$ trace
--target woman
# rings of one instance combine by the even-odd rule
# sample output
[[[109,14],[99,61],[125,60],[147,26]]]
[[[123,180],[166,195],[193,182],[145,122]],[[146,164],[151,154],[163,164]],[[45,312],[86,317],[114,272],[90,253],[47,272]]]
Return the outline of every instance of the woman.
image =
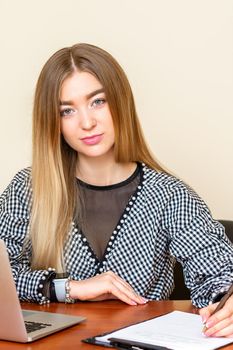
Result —
[[[136,113],[133,97],[129,83],[122,69],[112,56],[100,48],[85,43],[57,51],[46,63],[40,75],[35,94],[33,128],[33,168],[20,171],[2,195],[0,203],[0,227],[1,237],[7,245],[18,293],[21,300],[35,301],[43,303],[53,300],[72,302],[76,299],[93,301],[117,298],[131,305],[143,304],[150,300],[168,299],[173,289],[173,273],[174,257],[182,263],[186,282],[191,291],[193,305],[203,307],[214,301],[214,297],[219,297],[229,288],[233,278],[233,250],[220,224],[213,220],[205,203],[189,188],[179,180],[165,173],[150,153],[144,140]],[[205,334],[233,335],[233,326],[230,318],[233,314],[233,299],[229,301],[221,311],[208,319],[210,326]],[[201,311],[205,322],[215,306],[209,306]],[[68,274],[68,278],[58,279],[55,271]],[[216,334],[215,322],[221,332]],[[213,320],[217,316],[220,322]]]

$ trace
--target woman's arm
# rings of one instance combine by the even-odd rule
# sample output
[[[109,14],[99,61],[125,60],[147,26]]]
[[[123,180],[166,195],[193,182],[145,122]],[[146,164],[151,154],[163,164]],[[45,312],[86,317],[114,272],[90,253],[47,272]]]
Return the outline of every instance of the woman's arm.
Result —
[[[7,248],[14,278],[19,298],[25,301],[47,302],[47,299],[44,294],[44,286],[48,279],[52,278],[54,276],[54,272],[51,268],[49,271],[44,270],[36,271],[32,271],[30,267],[31,248],[30,243],[24,244],[28,231],[30,215],[31,196],[30,181],[30,168],[22,170],[18,173],[0,197],[0,238],[4,240]]]
[[[170,236],[170,242],[169,247],[170,253],[180,261],[183,267],[186,286],[191,290],[192,303],[198,307],[204,307],[215,300],[216,296],[221,293],[223,289],[227,289],[232,284],[233,278],[233,247],[229,240],[226,236],[222,225],[213,219],[206,205],[194,192],[184,185],[181,184],[175,188],[166,210],[166,227]]]
[[[179,189],[175,194],[170,204],[169,214],[172,207],[172,221],[170,216],[170,220],[171,224],[169,230],[171,238],[170,247],[170,252],[182,263],[187,287],[191,289],[191,296],[193,304],[200,308],[200,314],[205,325],[205,336],[229,337],[233,337],[233,296],[229,298],[223,308],[212,315],[218,304],[214,301],[220,299],[233,283],[233,246],[225,234],[223,226],[212,218],[210,212],[205,204],[193,191],[183,188],[183,190]]]

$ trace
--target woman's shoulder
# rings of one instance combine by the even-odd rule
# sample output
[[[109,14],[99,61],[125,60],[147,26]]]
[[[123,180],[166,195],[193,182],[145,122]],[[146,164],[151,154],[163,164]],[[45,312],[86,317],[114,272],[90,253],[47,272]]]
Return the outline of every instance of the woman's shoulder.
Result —
[[[19,214],[23,217],[23,216],[27,217],[27,208],[30,203],[31,199],[31,168],[25,168],[19,171],[18,171],[4,191],[0,197],[0,205],[1,211],[6,212],[11,212]]]
[[[186,196],[194,198],[199,201],[201,200],[202,201],[196,192],[187,184],[184,181],[173,175],[165,172],[159,172],[153,169],[146,166],[145,165],[144,171],[145,175],[144,176],[144,184],[149,187],[154,189],[154,190],[169,194],[171,195],[172,194],[176,196]]]
[[[30,193],[31,185],[31,168],[29,167],[22,169],[16,173],[12,180],[11,180],[9,184],[6,188],[4,192],[2,193],[1,198],[8,196],[11,194],[13,195],[27,193],[28,195],[28,190]]]
[[[16,183],[23,183],[27,182],[28,183],[30,181],[31,177],[31,167],[26,167],[28,168],[24,168],[18,171],[15,175],[12,181]]]
[[[158,199],[161,206],[162,202],[166,207],[168,212],[172,213],[175,210],[181,214],[181,218],[185,217],[185,218],[191,214],[191,216],[197,215],[201,211],[209,211],[208,207],[204,201],[196,192],[196,191],[180,179],[174,176],[164,172],[158,172],[148,167],[146,171],[148,175],[145,178],[145,185],[147,193],[153,196],[158,202]]]
[[[184,182],[175,176],[171,174],[153,169],[145,165],[144,168],[144,174],[145,182],[151,185],[154,185],[168,188],[177,187],[181,187],[185,186]]]

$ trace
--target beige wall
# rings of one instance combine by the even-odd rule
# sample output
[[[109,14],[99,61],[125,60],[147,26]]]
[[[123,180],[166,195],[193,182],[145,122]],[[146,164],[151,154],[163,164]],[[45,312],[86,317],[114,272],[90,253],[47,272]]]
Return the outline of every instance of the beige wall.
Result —
[[[233,219],[233,0],[63,0],[0,0],[0,34],[1,38],[0,93],[1,98],[0,159],[1,166],[0,191],[4,189],[16,171],[31,164],[31,113],[33,93],[39,71],[49,56],[56,50],[77,42],[88,42],[103,47],[114,55],[121,63],[128,75],[135,95],[138,110],[148,143],[161,162],[192,186],[205,199],[215,217]]]

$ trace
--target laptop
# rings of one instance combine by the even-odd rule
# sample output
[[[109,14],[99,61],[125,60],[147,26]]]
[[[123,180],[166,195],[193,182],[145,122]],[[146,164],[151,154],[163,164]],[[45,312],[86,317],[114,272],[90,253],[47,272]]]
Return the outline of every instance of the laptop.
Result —
[[[15,284],[12,273],[7,250],[4,241],[0,239],[0,339],[5,340],[19,342],[31,342],[38,339],[79,323],[86,319],[85,317],[45,312],[30,310],[22,310],[18,297]]]

